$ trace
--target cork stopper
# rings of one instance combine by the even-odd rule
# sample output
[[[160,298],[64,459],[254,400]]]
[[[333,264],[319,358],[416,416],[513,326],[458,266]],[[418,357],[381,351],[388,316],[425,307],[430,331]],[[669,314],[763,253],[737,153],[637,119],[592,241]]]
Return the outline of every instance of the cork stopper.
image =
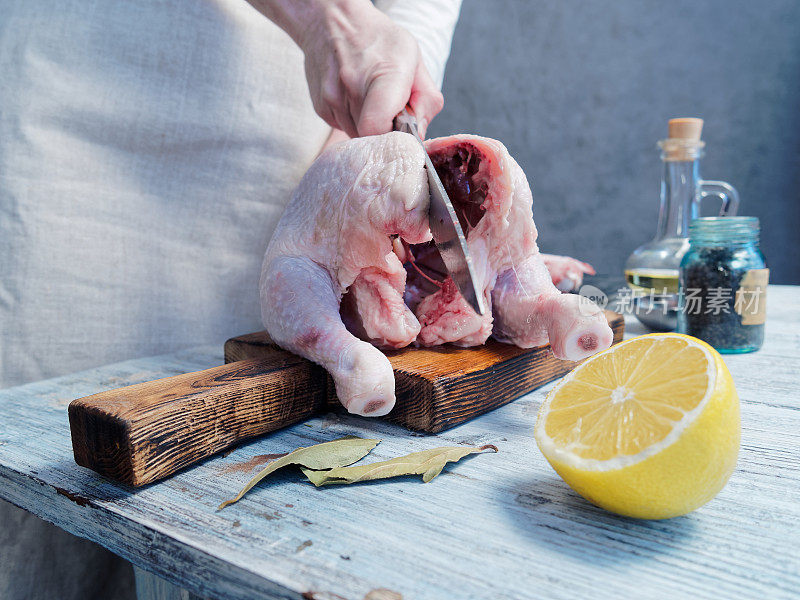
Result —
[[[659,142],[659,145],[663,151],[662,158],[667,161],[692,161],[702,156],[702,150],[705,144],[701,139],[703,120],[699,118],[673,118],[668,121],[668,138]]]
[[[701,140],[701,134],[703,126],[703,120],[699,118],[673,118],[668,121],[668,137],[672,139],[681,139],[695,141]]]

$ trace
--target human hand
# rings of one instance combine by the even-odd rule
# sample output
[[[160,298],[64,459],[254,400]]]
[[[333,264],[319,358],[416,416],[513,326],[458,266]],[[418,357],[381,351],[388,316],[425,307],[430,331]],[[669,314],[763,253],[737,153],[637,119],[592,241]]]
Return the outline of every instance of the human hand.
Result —
[[[353,137],[386,133],[392,130],[394,117],[408,104],[417,118],[420,134],[424,137],[428,124],[443,107],[443,98],[424,65],[418,45],[414,37],[377,9],[367,0],[327,0],[314,3],[304,14],[306,26],[294,36],[305,55],[306,76],[315,110],[329,124]]]

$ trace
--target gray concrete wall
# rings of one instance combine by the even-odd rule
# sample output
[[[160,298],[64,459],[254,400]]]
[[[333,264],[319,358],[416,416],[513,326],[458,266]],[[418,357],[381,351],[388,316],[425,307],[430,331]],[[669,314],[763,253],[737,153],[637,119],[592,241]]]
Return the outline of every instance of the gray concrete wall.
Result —
[[[772,270],[772,282],[800,284],[800,19],[799,0],[671,0],[667,2],[631,0],[465,0],[444,84],[445,108],[431,126],[431,136],[468,131],[502,140],[524,169],[533,186],[535,214],[543,250],[589,259],[602,274],[619,275],[626,256],[655,233],[661,165],[655,143],[666,135],[666,120],[674,116],[700,116],[706,120],[707,155],[701,166],[704,178],[729,180],[741,193],[743,214],[761,217],[763,249]]]

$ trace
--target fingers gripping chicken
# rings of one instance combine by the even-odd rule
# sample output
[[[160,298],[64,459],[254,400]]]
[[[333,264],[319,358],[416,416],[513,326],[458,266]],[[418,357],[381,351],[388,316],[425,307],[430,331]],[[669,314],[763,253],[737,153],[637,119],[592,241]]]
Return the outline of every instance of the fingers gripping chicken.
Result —
[[[555,356],[576,361],[610,345],[612,335],[601,310],[578,297],[560,293],[553,284],[536,245],[531,194],[523,172],[499,142],[473,136],[456,136],[428,141],[428,149],[462,223],[478,274],[478,286],[491,310],[481,317],[471,309],[447,276],[433,244],[427,222],[428,192],[423,150],[408,134],[391,133],[348,141],[325,151],[313,164],[300,183],[276,229],[265,256],[261,280],[262,318],[274,342],[323,366],[333,377],[339,399],[350,413],[377,416],[388,413],[395,403],[394,376],[388,360],[376,346],[401,348],[415,341],[426,346],[451,342],[467,346],[483,343],[491,333],[499,339],[525,347],[551,343]]]

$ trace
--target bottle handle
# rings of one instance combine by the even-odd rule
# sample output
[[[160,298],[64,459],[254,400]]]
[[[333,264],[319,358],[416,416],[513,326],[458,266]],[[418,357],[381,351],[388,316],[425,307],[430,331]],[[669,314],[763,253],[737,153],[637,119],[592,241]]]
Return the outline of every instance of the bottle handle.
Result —
[[[739,195],[735,188],[726,182],[722,181],[702,180],[698,182],[699,195],[698,193],[698,203],[701,204],[703,200],[709,197],[717,198],[722,202],[718,216],[736,216],[739,205]]]

